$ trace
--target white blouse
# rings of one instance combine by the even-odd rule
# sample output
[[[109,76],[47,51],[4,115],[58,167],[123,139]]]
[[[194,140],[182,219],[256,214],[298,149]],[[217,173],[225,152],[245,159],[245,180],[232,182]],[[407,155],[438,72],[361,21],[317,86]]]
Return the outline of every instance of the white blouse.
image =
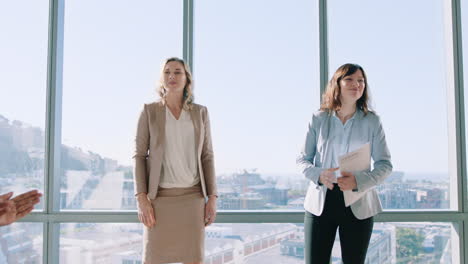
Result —
[[[161,178],[160,181],[159,186],[163,188],[179,188],[192,187],[199,183],[200,179],[197,166],[195,142],[195,133],[193,123],[190,114],[184,110],[182,110],[178,121],[167,107],[166,108],[165,141],[164,153],[163,157]]]

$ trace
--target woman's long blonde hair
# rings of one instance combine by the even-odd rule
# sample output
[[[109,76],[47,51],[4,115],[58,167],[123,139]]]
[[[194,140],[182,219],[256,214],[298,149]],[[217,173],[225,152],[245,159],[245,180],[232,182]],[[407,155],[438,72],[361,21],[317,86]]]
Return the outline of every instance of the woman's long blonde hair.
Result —
[[[365,116],[370,110],[370,100],[369,89],[367,81],[367,77],[363,68],[360,65],[348,63],[339,67],[334,74],[332,78],[328,83],[327,88],[322,97],[322,101],[321,105],[320,110],[329,112],[336,111],[340,110],[342,105],[341,98],[341,92],[340,81],[345,77],[353,74],[359,70],[362,72],[364,79],[365,85],[363,93],[361,97],[357,100],[356,104],[356,108],[364,112]]]
[[[194,100],[193,89],[192,87],[193,83],[192,75],[189,67],[187,63],[182,59],[175,57],[167,58],[162,65],[161,69],[160,82],[157,90],[161,99],[164,105],[166,102],[166,98],[167,92],[164,86],[163,76],[164,74],[164,70],[168,62],[178,62],[183,65],[186,77],[186,84],[184,88],[183,95],[183,110],[190,110],[192,106]]]

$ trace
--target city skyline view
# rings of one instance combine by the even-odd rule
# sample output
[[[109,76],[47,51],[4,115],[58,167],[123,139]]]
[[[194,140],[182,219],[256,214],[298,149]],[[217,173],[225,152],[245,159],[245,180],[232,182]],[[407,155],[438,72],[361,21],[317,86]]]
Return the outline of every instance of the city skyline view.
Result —
[[[61,175],[60,204],[62,209],[75,210],[127,210],[136,209],[136,201],[134,195],[134,189],[133,166],[125,166],[112,159],[95,152],[83,150],[79,148],[62,145],[60,149],[61,157],[60,161]],[[309,184],[309,180],[299,174],[282,175],[278,174],[264,174],[254,169],[240,169],[231,173],[220,173],[216,174],[219,195],[218,204],[218,210],[244,210],[248,209],[261,210],[303,210],[302,205]],[[5,138],[3,152],[10,153],[11,158],[0,164],[0,171],[5,175],[0,178],[1,182],[0,191],[5,190],[24,191],[30,188],[42,189],[44,166],[44,131],[36,127],[32,127],[18,121],[11,121],[0,115],[0,138]],[[412,175],[395,169],[384,183],[376,187],[378,191],[384,209],[447,209],[453,207],[453,201],[450,195],[451,186],[447,180],[448,175],[442,175],[433,174],[433,181],[426,174]],[[24,185],[17,184],[21,182],[28,182]]]

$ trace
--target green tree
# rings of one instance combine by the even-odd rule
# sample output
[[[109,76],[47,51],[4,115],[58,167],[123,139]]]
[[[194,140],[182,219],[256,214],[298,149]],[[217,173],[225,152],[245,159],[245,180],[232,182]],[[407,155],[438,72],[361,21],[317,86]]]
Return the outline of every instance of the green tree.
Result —
[[[415,260],[421,251],[422,250],[422,246],[424,239],[424,234],[411,228],[397,228],[396,232],[397,262],[400,263],[408,263],[412,260]]]

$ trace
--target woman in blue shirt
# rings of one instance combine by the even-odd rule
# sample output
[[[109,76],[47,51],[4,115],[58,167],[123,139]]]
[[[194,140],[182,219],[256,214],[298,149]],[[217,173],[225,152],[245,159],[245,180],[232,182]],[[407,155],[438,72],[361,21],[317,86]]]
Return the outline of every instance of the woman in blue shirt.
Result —
[[[373,216],[382,211],[380,201],[374,187],[383,182],[392,170],[391,157],[386,143],[385,136],[379,117],[369,109],[369,89],[365,72],[361,66],[354,64],[345,64],[339,67],[330,81],[324,94],[320,110],[312,116],[312,120],[309,124],[304,146],[297,161],[302,172],[310,181],[304,204],[306,210],[305,217],[305,252],[307,264],[329,263],[331,253],[337,230],[339,231],[342,256],[343,262],[355,264],[364,263],[373,227]],[[372,170],[362,171],[339,171],[338,162],[340,156],[358,149],[368,143],[370,144],[371,157],[374,162]],[[343,191],[359,192],[363,196],[349,206],[345,206]]]

